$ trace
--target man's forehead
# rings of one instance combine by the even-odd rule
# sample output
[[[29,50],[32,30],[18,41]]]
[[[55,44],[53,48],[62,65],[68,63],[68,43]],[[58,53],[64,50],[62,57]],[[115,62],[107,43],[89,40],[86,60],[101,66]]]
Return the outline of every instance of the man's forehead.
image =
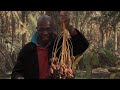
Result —
[[[37,25],[40,25],[42,23],[46,23],[44,22],[50,23],[51,21],[51,17],[47,15],[44,15],[40,17],[39,18],[37,22]]]

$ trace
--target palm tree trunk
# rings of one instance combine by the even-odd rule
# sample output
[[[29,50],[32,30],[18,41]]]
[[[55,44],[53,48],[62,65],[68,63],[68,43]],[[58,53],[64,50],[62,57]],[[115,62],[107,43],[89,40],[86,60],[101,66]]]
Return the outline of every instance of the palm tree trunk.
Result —
[[[22,22],[24,26],[21,26],[22,31],[23,30],[26,23],[26,11],[22,11]],[[25,45],[26,41],[26,32],[22,34],[22,47]]]
[[[103,42],[103,47],[105,47],[107,39],[106,35],[106,31],[103,35],[104,35]]]
[[[115,48],[114,48],[116,52],[117,50],[117,46],[118,48],[117,43],[117,35],[118,29],[115,29]]]

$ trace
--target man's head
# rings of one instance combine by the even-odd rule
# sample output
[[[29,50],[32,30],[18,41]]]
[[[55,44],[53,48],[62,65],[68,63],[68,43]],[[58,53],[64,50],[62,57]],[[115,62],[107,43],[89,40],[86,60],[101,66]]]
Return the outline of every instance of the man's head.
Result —
[[[47,44],[50,40],[52,32],[52,26],[53,24],[50,16],[46,15],[44,15],[40,17],[37,22],[37,28],[36,26],[38,33],[39,31],[39,37],[38,37],[41,43],[46,43]]]
[[[52,26],[52,22],[51,17],[47,15],[42,15],[44,16],[39,17],[37,23],[37,30],[39,30],[41,28],[50,28]]]

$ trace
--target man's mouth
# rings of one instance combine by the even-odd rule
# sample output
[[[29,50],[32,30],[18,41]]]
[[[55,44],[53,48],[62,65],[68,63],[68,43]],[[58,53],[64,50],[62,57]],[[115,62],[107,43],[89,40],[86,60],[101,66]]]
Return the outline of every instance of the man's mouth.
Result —
[[[48,35],[44,36],[41,38],[44,40],[49,40],[50,39]]]

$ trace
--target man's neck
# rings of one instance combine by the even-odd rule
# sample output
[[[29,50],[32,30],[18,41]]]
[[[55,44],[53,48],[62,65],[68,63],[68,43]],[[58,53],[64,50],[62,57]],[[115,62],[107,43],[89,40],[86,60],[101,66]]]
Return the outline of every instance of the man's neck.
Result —
[[[47,48],[50,44],[50,42],[46,43],[38,42],[39,47],[42,48]]]

